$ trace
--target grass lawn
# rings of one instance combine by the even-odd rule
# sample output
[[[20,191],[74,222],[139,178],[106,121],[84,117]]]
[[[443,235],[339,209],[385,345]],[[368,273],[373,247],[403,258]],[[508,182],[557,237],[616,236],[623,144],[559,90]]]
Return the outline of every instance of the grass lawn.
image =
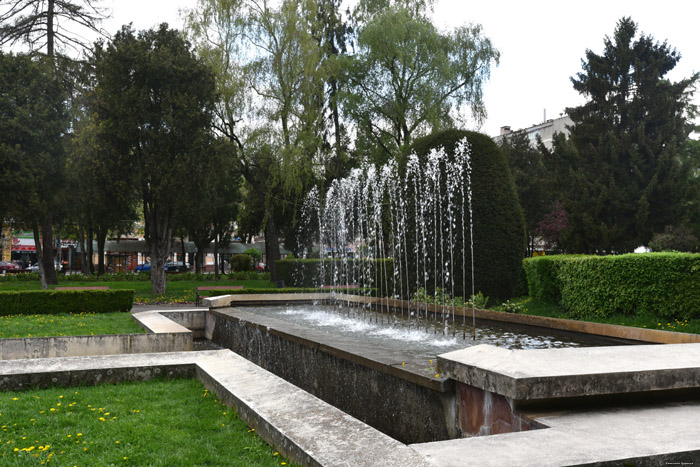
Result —
[[[231,409],[219,402],[197,380],[179,379],[72,388],[60,388],[0,393],[0,466],[53,465],[87,466],[96,465],[141,465],[164,466],[187,465],[270,466],[287,465],[287,461],[246,426]]]
[[[135,289],[135,302],[140,303],[195,303],[195,289],[199,286],[242,286],[246,289],[255,288],[274,288],[275,284],[266,280],[250,280],[190,281],[167,281],[165,295],[152,295],[151,290],[151,281],[98,281],[94,282],[70,281],[68,276],[65,280],[61,280],[59,284],[62,287],[108,286],[112,289]],[[40,281],[13,281],[9,282],[0,282],[0,291],[35,290],[41,290]]]
[[[652,316],[632,316],[619,314],[606,317],[589,317],[587,321],[602,323],[661,330],[700,334],[700,320],[683,320],[679,319],[669,320],[661,320],[660,318]],[[529,299],[529,297],[521,297],[520,299],[510,300],[523,306],[522,314],[526,314],[557,318],[571,319],[564,310],[557,305]],[[493,307],[493,309],[499,310],[501,307]]]
[[[145,332],[128,313],[119,312],[111,313],[84,313],[76,314],[66,313],[54,314],[22,315],[0,316],[0,338],[14,338],[60,336],[98,335],[141,333]]]

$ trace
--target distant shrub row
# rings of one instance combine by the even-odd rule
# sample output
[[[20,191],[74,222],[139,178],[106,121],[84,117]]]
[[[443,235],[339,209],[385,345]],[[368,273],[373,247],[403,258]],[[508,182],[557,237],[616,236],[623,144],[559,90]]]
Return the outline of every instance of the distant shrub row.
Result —
[[[666,318],[683,318],[700,317],[700,255],[679,253],[652,253],[612,256],[560,256],[529,258],[522,263],[527,276],[530,298],[559,303],[571,317],[583,319],[594,316],[605,317],[615,314],[656,316]]]
[[[58,282],[107,282],[150,281],[150,273],[148,272],[137,274],[120,272],[100,275],[96,274],[71,274],[69,275],[57,274]],[[220,274],[218,279],[241,280],[269,280],[270,276],[269,272],[261,273],[253,271],[242,271],[228,274]],[[188,272],[179,274],[166,274],[166,281],[211,281],[216,280],[215,274],[205,274],[199,273]],[[0,276],[0,282],[27,281],[40,281],[39,273],[21,273],[19,274],[7,274],[4,276]]]
[[[64,291],[42,290],[40,291],[16,291],[0,292],[0,315],[4,316],[13,315],[23,315],[69,313],[94,313],[117,312],[130,312],[134,301],[135,290],[76,290]]]
[[[284,280],[286,286],[312,288],[321,285],[348,284],[361,284],[371,286],[383,290],[393,290],[393,259],[338,259],[328,258],[326,259],[284,259],[276,262],[278,280]]]
[[[284,293],[288,294],[309,293],[345,293],[351,295],[375,295],[376,289],[364,288],[359,289],[355,288],[315,288],[311,287],[305,288],[292,288],[287,287],[283,288],[257,288],[234,290],[218,290],[206,291],[207,296],[211,297],[225,295],[258,294],[280,294]]]

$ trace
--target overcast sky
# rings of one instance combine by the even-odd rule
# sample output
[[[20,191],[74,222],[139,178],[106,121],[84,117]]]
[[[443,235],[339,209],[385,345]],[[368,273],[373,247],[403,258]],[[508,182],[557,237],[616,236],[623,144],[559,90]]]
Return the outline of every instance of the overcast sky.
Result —
[[[700,3],[695,0],[667,0],[663,2],[642,0],[589,0],[585,2],[542,0],[537,2],[505,1],[437,0],[433,20],[439,28],[446,29],[469,23],[478,23],[483,26],[485,34],[502,53],[500,65],[492,70],[491,79],[484,90],[488,118],[480,130],[492,136],[497,135],[501,126],[510,125],[514,130],[542,122],[546,108],[546,118],[556,118],[565,108],[581,104],[583,100],[573,89],[569,78],[581,70],[581,60],[587,48],[601,54],[605,35],[612,35],[617,21],[624,16],[630,16],[638,24],[641,31],[669,44],[681,52],[682,59],[669,77],[676,81],[700,70]],[[112,9],[113,17],[103,26],[112,34],[123,24],[132,22],[136,29],[146,29],[165,21],[178,28],[182,25],[177,10],[196,6],[196,0],[106,0],[103,5]],[[695,102],[700,105],[700,96],[696,95]]]

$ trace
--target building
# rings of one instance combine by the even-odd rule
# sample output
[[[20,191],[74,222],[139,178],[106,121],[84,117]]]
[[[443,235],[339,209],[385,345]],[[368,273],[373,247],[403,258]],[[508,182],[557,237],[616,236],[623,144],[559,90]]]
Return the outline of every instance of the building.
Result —
[[[501,127],[500,134],[493,138],[496,143],[500,143],[503,139],[508,139],[518,134],[525,134],[530,141],[531,145],[535,145],[537,136],[539,136],[546,148],[551,149],[553,137],[555,133],[564,133],[567,137],[570,133],[568,127],[573,125],[573,122],[569,116],[565,115],[556,119],[549,119],[539,124],[526,128],[513,131],[510,126],[505,126]]]

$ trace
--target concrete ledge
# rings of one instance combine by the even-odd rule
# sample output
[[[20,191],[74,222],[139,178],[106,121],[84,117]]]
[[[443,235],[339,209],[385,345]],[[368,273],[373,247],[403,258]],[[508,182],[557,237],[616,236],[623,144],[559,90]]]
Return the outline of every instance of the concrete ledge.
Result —
[[[225,295],[203,298],[203,304],[211,309],[218,308],[234,307],[238,305],[254,305],[281,304],[290,302],[301,303],[328,300],[334,299],[334,295],[327,293],[306,293],[294,294],[286,293],[284,294],[245,294]]]
[[[234,406],[241,417],[267,441],[275,445],[279,451],[293,460],[308,466],[362,466],[391,465],[432,467],[423,457],[407,446],[389,437],[248,361],[228,350],[214,351],[44,359],[0,362],[0,390],[20,389],[53,385],[66,386],[149,379],[158,376],[195,376],[223,401]]]
[[[444,354],[438,356],[438,363],[443,372],[457,381],[520,401],[628,393],[696,388],[700,387],[700,344],[671,344],[661,346],[653,345],[523,350],[509,350],[489,345],[480,345]]]
[[[203,310],[174,310],[166,313],[167,317],[156,311],[139,312],[132,315],[141,326],[150,332],[146,334],[135,334],[80,336],[40,337],[9,339],[0,339],[0,360],[48,358],[79,356],[131,354],[142,353],[192,351],[194,333],[185,327],[175,322],[173,318],[187,324],[194,323],[204,328],[205,315]]]

